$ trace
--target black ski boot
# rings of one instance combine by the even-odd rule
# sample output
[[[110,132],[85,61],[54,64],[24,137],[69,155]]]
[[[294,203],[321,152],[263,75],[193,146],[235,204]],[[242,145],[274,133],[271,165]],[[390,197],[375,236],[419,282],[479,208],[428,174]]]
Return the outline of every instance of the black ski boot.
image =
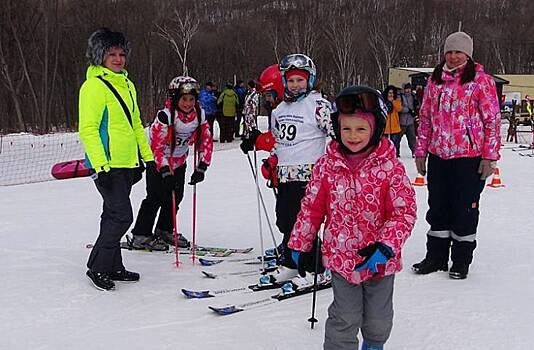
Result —
[[[87,276],[94,286],[96,288],[100,290],[107,291],[115,289],[115,284],[110,278],[110,274],[106,273],[102,273],[93,271],[94,270],[89,269],[86,273]]]
[[[414,273],[423,275],[431,273],[438,271],[447,271],[448,269],[448,263],[446,262],[440,262],[426,258],[419,263],[413,264],[412,269]]]
[[[152,235],[147,236],[133,235],[131,239],[128,235],[126,237],[129,248],[136,250],[161,251],[166,251],[169,249],[169,245],[159,237]]]
[[[453,262],[452,266],[449,272],[449,277],[452,279],[466,279],[469,271],[469,266],[468,264],[456,263]]]
[[[112,281],[129,282],[135,282],[139,281],[140,277],[139,273],[129,271],[125,269],[111,273],[109,276]]]
[[[174,246],[174,237],[173,232],[169,231],[167,231],[156,228],[155,231],[155,235],[160,238],[169,245]],[[189,248],[192,244],[180,233],[177,234],[178,247],[181,248]]]

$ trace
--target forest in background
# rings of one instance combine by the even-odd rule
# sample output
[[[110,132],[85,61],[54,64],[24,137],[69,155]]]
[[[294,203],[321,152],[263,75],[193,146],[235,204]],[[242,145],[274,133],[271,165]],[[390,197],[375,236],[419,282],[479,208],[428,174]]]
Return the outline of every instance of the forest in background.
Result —
[[[433,67],[441,60],[443,43],[447,35],[460,27],[474,38],[474,59],[483,64],[491,74],[534,74],[534,68],[534,2],[527,0],[305,0],[286,1],[203,0],[3,0],[0,11],[0,133],[24,131],[38,133],[76,129],[78,90],[85,79],[87,38],[96,28],[105,27],[125,33],[133,48],[126,68],[138,91],[139,104],[145,121],[151,121],[156,109],[161,107],[168,82],[175,76],[187,73],[203,83],[210,80],[222,86],[235,78],[244,80],[255,79],[266,66],[276,63],[286,54],[300,52],[312,57],[318,68],[318,78],[325,82],[325,92],[332,95],[345,86],[356,83],[382,88],[387,84],[388,68],[394,66],[419,67]]]

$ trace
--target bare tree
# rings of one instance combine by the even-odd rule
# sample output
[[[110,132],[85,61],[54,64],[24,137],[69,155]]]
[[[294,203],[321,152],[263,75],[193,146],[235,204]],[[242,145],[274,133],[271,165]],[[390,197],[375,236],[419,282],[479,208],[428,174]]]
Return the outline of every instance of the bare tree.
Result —
[[[356,43],[354,39],[354,31],[353,33],[354,24],[351,16],[343,16],[335,21],[331,21],[325,32],[328,43],[332,50],[333,55],[333,59],[339,75],[337,80],[338,88],[342,88],[354,82],[356,71]]]
[[[174,9],[174,15],[171,19],[171,25],[160,25],[156,24],[157,32],[159,35],[170,43],[173,49],[177,54],[182,64],[182,75],[188,75],[188,71],[187,60],[191,42],[193,37],[198,31],[200,23],[199,19],[188,10],[181,14],[177,9]]]
[[[318,49],[318,43],[320,32],[317,30],[318,26],[318,19],[315,12],[308,15],[304,16],[297,14],[288,21],[289,24],[287,34],[285,38],[285,45],[287,52],[285,53],[295,52],[302,53],[314,58],[315,51]]]

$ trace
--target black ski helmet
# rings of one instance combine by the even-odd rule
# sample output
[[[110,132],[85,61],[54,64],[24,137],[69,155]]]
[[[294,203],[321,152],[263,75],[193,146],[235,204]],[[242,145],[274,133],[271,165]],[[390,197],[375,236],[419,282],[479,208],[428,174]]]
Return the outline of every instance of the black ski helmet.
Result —
[[[384,132],[387,116],[387,114],[382,96],[377,90],[366,86],[358,85],[354,85],[343,89],[337,96],[335,100],[336,108],[336,112],[331,114],[331,120],[337,141],[343,146],[341,140],[339,122],[339,113],[351,114],[357,111],[368,112],[374,115],[376,124],[374,132],[365,150],[378,144]]]

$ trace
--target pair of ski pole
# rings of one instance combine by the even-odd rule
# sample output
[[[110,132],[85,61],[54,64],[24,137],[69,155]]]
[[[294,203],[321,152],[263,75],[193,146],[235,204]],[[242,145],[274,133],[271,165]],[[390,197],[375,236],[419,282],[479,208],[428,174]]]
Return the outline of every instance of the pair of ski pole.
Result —
[[[262,225],[260,203],[263,208],[273,242],[274,246],[274,251],[278,260],[279,256],[277,249],[277,245],[272,228],[269,217],[258,181],[257,149],[254,149],[254,166],[248,152],[246,154],[256,186],[257,196],[257,202],[258,218],[260,238],[260,248],[262,252],[261,258],[262,260],[262,266],[265,267],[264,260],[264,254]],[[312,299],[312,305],[311,316],[308,320],[311,324],[311,330],[315,327],[313,325],[319,321],[315,317],[316,302],[318,273],[319,264],[320,241],[318,236],[315,255],[316,255],[314,282],[314,287]]]
[[[174,188],[172,191],[172,206],[173,228],[173,237],[175,249],[175,264],[178,269],[180,264],[179,258],[179,254],[177,221],[176,198]],[[192,261],[195,265],[196,257],[196,209],[197,205],[196,184],[197,183],[193,184],[192,213]],[[197,166],[198,154],[195,146],[194,153],[194,170]],[[173,168],[171,163],[171,169]]]

